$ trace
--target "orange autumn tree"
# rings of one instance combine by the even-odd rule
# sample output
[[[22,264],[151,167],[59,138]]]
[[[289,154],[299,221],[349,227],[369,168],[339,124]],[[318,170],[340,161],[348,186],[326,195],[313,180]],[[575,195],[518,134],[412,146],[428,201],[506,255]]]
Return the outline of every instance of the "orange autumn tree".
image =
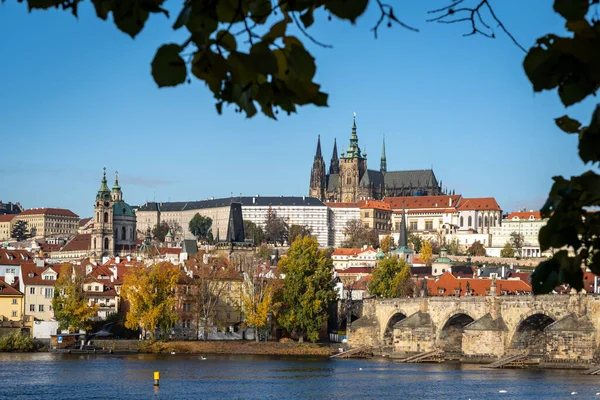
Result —
[[[59,323],[59,329],[67,329],[71,332],[77,333],[81,330],[87,330],[91,328],[92,323],[92,319],[96,314],[98,310],[98,305],[89,306],[88,301],[83,290],[83,280],[84,278],[83,269],[79,268],[75,268],[72,264],[65,264],[60,267],[57,281],[54,290],[54,296],[52,300],[52,306],[54,310],[55,317]]]
[[[148,331],[154,333],[159,328],[161,338],[165,338],[172,324],[177,321],[178,316],[175,310],[176,302],[176,289],[180,274],[179,268],[168,262],[164,262],[145,268],[134,268],[125,275],[124,281],[121,291],[121,296],[130,304],[130,309],[126,317],[125,327],[135,330],[141,327],[144,337]]]

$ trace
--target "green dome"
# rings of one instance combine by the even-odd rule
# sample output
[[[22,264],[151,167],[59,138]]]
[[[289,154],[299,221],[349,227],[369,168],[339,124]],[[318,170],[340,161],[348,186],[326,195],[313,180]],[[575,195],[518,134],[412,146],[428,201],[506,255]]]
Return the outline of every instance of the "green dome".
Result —
[[[113,214],[114,216],[118,216],[135,217],[135,213],[130,205],[122,201],[118,201],[120,202],[115,202],[113,206]]]
[[[453,264],[455,263],[450,259],[447,257],[440,257],[434,261],[434,265],[436,263]]]
[[[381,247],[378,252],[377,252],[375,257],[377,258],[375,259],[381,260],[385,258],[385,254],[382,252]]]

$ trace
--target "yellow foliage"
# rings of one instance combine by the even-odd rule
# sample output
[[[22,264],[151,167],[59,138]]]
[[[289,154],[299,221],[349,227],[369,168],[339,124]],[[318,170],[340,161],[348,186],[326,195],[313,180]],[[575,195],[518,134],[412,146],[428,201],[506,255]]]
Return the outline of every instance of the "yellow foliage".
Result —
[[[428,265],[432,257],[432,248],[430,243],[427,239],[423,244],[421,248],[421,252],[420,256],[423,261]]]
[[[125,276],[120,295],[130,304],[130,309],[126,317],[125,326],[130,329],[137,329],[141,327],[143,331],[153,332],[159,327],[164,336],[170,327],[178,318],[175,308],[176,304],[176,289],[180,273],[179,268],[168,262],[164,262],[145,268],[136,268],[129,271]]]
[[[71,332],[77,332],[81,329],[88,330],[91,326],[91,320],[97,313],[99,306],[96,304],[92,306],[88,306],[88,300],[83,291],[83,272],[74,268],[72,264],[63,264],[59,272],[59,276],[55,285],[55,295],[52,301],[55,316],[61,329],[67,329]]]
[[[386,254],[390,251],[391,246],[392,242],[392,238],[391,235],[387,235],[383,237],[380,244],[381,251]]]

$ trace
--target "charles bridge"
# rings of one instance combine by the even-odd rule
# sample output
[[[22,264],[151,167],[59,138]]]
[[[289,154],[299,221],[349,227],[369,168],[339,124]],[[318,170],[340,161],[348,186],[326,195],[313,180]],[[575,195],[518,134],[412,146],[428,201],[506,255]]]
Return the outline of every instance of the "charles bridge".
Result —
[[[580,294],[565,295],[531,295],[436,297],[424,297],[393,299],[368,298],[363,301],[362,316],[354,321],[348,331],[348,343],[352,349],[369,346],[382,349],[392,355],[407,355],[438,351],[466,358],[499,359],[521,354],[540,357],[547,362],[567,362],[590,363],[596,361],[600,336],[600,296]]]

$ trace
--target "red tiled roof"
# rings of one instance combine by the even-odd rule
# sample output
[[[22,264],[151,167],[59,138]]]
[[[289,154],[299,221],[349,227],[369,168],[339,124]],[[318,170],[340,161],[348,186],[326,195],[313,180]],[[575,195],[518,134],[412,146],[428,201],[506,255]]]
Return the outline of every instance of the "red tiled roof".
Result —
[[[366,275],[349,285],[350,290],[367,290],[368,288],[368,284],[371,280],[372,279],[372,275]]]
[[[458,208],[460,210],[490,210],[501,211],[501,209],[494,197],[488,197],[486,198],[464,198],[462,199]]]
[[[18,249],[20,250],[14,250],[0,249],[0,265],[19,265],[23,263],[31,263],[33,255],[26,250]]]
[[[325,202],[326,205],[331,208],[359,208],[358,203],[352,202],[345,203],[343,202]]]
[[[89,250],[91,246],[91,234],[78,234],[72,239],[60,250],[61,252],[76,251],[80,251]]]
[[[164,248],[159,248],[159,250],[160,254],[164,255],[168,254],[172,254],[179,255],[181,252],[181,248],[174,248],[162,247]]]
[[[79,226],[82,227],[86,225],[89,221],[91,221],[92,218],[91,217],[89,218],[84,218],[79,220]]]
[[[358,202],[358,204],[359,208],[364,209],[372,209],[385,210],[389,210],[391,209],[390,204],[387,203],[387,202],[375,200],[362,200]]]
[[[412,264],[413,262],[413,266],[415,264],[419,264],[426,265],[426,263],[421,259],[417,257],[413,257]]]
[[[11,286],[2,279],[0,279],[0,296],[21,296],[23,295],[20,291],[15,288]]]
[[[23,283],[26,285],[44,285],[53,286],[57,282],[53,280],[43,280],[42,275],[46,270],[51,269],[56,272],[60,274],[61,264],[57,264],[47,267],[38,267],[34,264],[21,264],[21,275],[23,279]]]
[[[467,281],[469,284],[472,296],[483,296],[487,295],[487,291],[490,290],[492,279],[482,278],[471,278],[473,279],[463,278],[459,279],[451,274],[450,272],[446,272],[436,280],[427,280],[428,291],[430,296],[465,296]],[[501,295],[504,290],[509,294],[522,293],[532,293],[532,289],[530,285],[521,280],[506,280],[498,279],[496,282],[496,289],[497,295]],[[459,294],[454,293],[459,289]]]
[[[336,248],[332,254],[332,256],[355,256],[362,251],[361,250],[360,248]]]
[[[41,214],[48,215],[56,215],[72,217],[78,217],[78,215],[67,209],[55,208],[38,208],[36,209],[30,209],[23,211],[20,215],[37,215]]]
[[[508,215],[506,219],[507,220],[530,220],[531,216],[535,220],[541,220],[541,214],[538,210],[537,212],[513,212]]]
[[[442,195],[438,196],[415,196],[393,197],[387,197],[384,201],[390,205],[393,210],[400,210],[404,207],[406,210],[415,209],[436,209],[455,208],[457,203],[461,199],[461,195]]]
[[[337,270],[338,275],[361,274],[370,274],[374,271],[372,267],[348,267],[348,268]]]
[[[8,222],[12,221],[12,220],[17,214],[3,214],[1,215],[0,216],[0,222]]]

